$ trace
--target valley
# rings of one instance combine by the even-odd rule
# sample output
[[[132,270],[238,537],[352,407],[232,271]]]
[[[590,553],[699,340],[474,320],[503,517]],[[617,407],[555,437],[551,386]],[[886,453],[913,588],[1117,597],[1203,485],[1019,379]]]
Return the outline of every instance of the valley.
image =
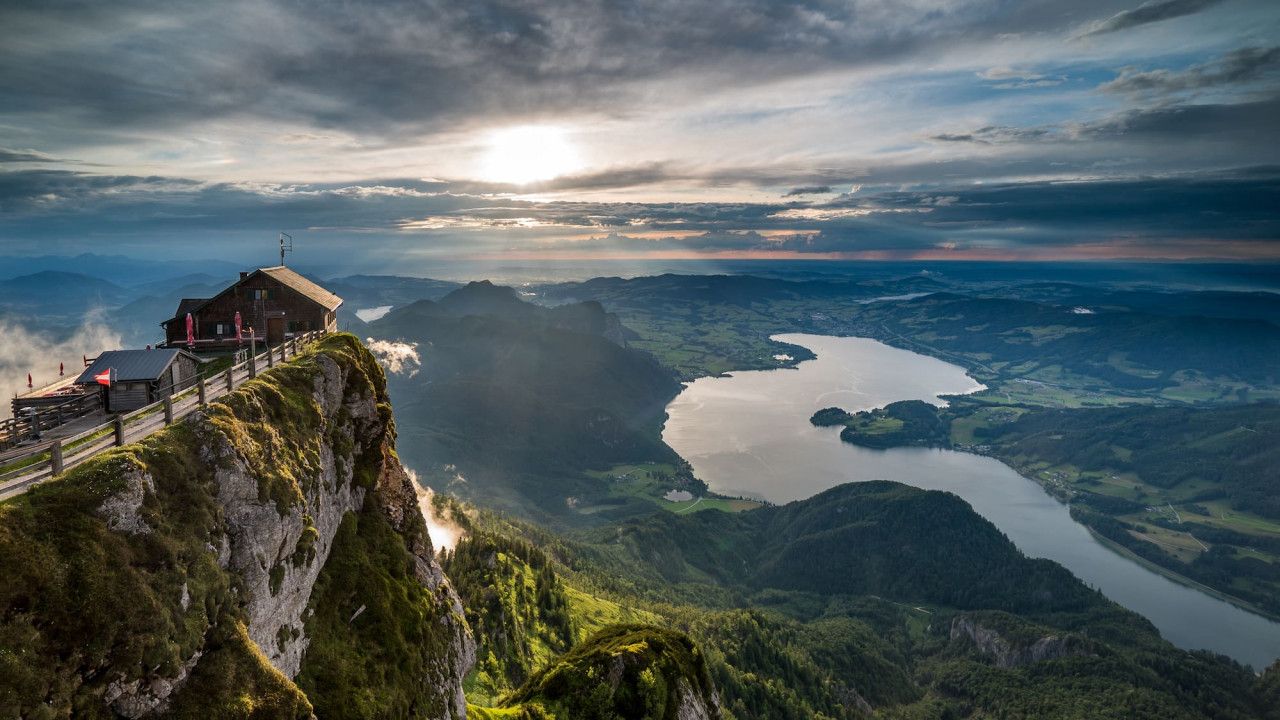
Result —
[[[1273,0],[922,1],[240,0],[209,2],[0,1],[0,720],[1280,720],[1280,3]]]
[[[616,718],[641,708],[726,718],[928,718],[1012,715],[1051,717],[1266,717],[1276,670],[1255,676],[1277,656],[1276,624],[1146,570],[1136,561],[1166,564],[1142,545],[1166,547],[1172,559],[1206,566],[1180,536],[1218,547],[1210,588],[1223,582],[1264,593],[1273,557],[1266,546],[1270,421],[1259,412],[1270,386],[1265,362],[1240,356],[1214,366],[1205,355],[1185,371],[1250,389],[1193,400],[1170,396],[1184,370],[1160,370],[1151,357],[1124,360],[1126,370],[1159,380],[1139,389],[1101,373],[1087,344],[1072,367],[1093,373],[1038,387],[1040,367],[975,351],[912,324],[936,307],[938,288],[978,292],[958,281],[923,277],[849,278],[659,277],[511,288],[488,282],[457,284],[373,276],[335,280],[377,313],[345,316],[382,364],[396,458],[435,494],[420,504],[451,536],[431,542],[475,648],[474,661],[460,645],[447,671],[428,659],[444,647],[412,608],[434,606],[396,567],[406,561],[385,523],[357,513],[322,529],[330,554],[311,591],[307,659],[282,701],[324,709],[323,717],[399,716],[418,703],[465,703],[470,718]],[[1082,332],[1033,331],[1034,342],[1056,343],[1087,334],[1106,344],[1131,325],[1110,322]],[[222,654],[219,682],[248,684],[249,667]],[[267,497],[285,500],[299,475],[265,475]],[[989,286],[1024,303],[1045,303],[1048,291]],[[1164,457],[1145,438],[1167,436],[1192,456]],[[1023,344],[998,327],[990,346],[1008,355]],[[1187,458],[1227,474],[1179,476]],[[17,504],[58,502],[53,484]],[[829,335],[868,327],[874,318],[881,338]],[[1212,298],[1213,310],[1233,316],[1234,296]],[[393,593],[371,605],[367,583]],[[1122,523],[1118,542],[1107,534],[1106,520]]]
[[[805,346],[818,356],[795,371],[752,371],[696,381],[670,407],[665,439],[690,461],[697,476],[719,492],[747,493],[775,503],[802,500],[841,483],[884,479],[957,494],[1010,538],[1025,554],[1055,560],[1105,595],[1151,620],[1165,637],[1188,649],[1209,648],[1260,667],[1272,663],[1280,646],[1280,625],[1193,589],[1176,584],[1105,547],[1079,523],[1077,506],[1068,507],[996,459],[948,449],[940,449],[936,431],[922,436],[925,448],[898,436],[892,450],[880,441],[850,440],[833,429],[811,426],[809,418],[828,404],[855,410],[904,405],[926,408],[937,426],[943,426],[933,408],[940,394],[958,406],[976,386],[955,367],[864,339],[784,334],[779,342]],[[888,403],[892,397],[913,397],[909,402]]]

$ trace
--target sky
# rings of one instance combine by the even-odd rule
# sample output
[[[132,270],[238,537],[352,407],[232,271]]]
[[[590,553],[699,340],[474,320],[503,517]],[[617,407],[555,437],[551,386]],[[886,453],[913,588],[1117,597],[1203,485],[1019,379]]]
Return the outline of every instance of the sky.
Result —
[[[423,258],[530,260],[729,258],[864,259],[1191,259],[1280,260],[1280,4],[1272,0],[867,0],[788,2],[705,0],[568,1],[302,0],[4,0],[0,19],[0,254],[14,256],[105,251],[173,258],[271,256],[278,231],[291,232],[299,251],[329,263],[357,257],[390,269]]]

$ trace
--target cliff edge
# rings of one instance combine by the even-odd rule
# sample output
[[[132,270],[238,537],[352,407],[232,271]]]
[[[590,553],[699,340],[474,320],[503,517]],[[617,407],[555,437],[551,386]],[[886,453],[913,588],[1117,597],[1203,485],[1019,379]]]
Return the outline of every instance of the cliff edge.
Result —
[[[0,507],[0,705],[2,717],[280,717],[391,716],[453,719],[465,716],[461,679],[474,661],[474,646],[456,595],[436,562],[412,483],[394,454],[395,429],[381,368],[354,336],[328,337],[294,361],[271,370],[208,409],[135,445],[108,452]]]

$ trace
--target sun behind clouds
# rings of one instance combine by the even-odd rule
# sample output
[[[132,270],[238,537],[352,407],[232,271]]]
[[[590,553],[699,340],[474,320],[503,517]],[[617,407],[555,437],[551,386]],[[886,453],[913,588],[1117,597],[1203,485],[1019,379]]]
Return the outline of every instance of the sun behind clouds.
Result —
[[[517,184],[525,184],[573,173],[582,168],[582,161],[578,150],[570,139],[569,134],[564,128],[553,126],[528,125],[505,128],[492,132],[487,141],[487,149],[482,159],[480,171],[482,178],[489,181]]]

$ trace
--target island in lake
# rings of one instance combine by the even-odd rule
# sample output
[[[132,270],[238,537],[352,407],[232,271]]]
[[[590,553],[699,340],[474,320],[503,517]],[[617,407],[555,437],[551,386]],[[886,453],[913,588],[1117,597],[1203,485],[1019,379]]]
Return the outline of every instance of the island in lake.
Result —
[[[816,412],[809,421],[814,425],[820,427],[844,426],[840,434],[842,441],[875,449],[908,446],[933,447],[950,447],[949,427],[939,416],[934,406],[921,400],[905,400],[888,404],[884,407],[852,413],[837,407],[827,407]]]

